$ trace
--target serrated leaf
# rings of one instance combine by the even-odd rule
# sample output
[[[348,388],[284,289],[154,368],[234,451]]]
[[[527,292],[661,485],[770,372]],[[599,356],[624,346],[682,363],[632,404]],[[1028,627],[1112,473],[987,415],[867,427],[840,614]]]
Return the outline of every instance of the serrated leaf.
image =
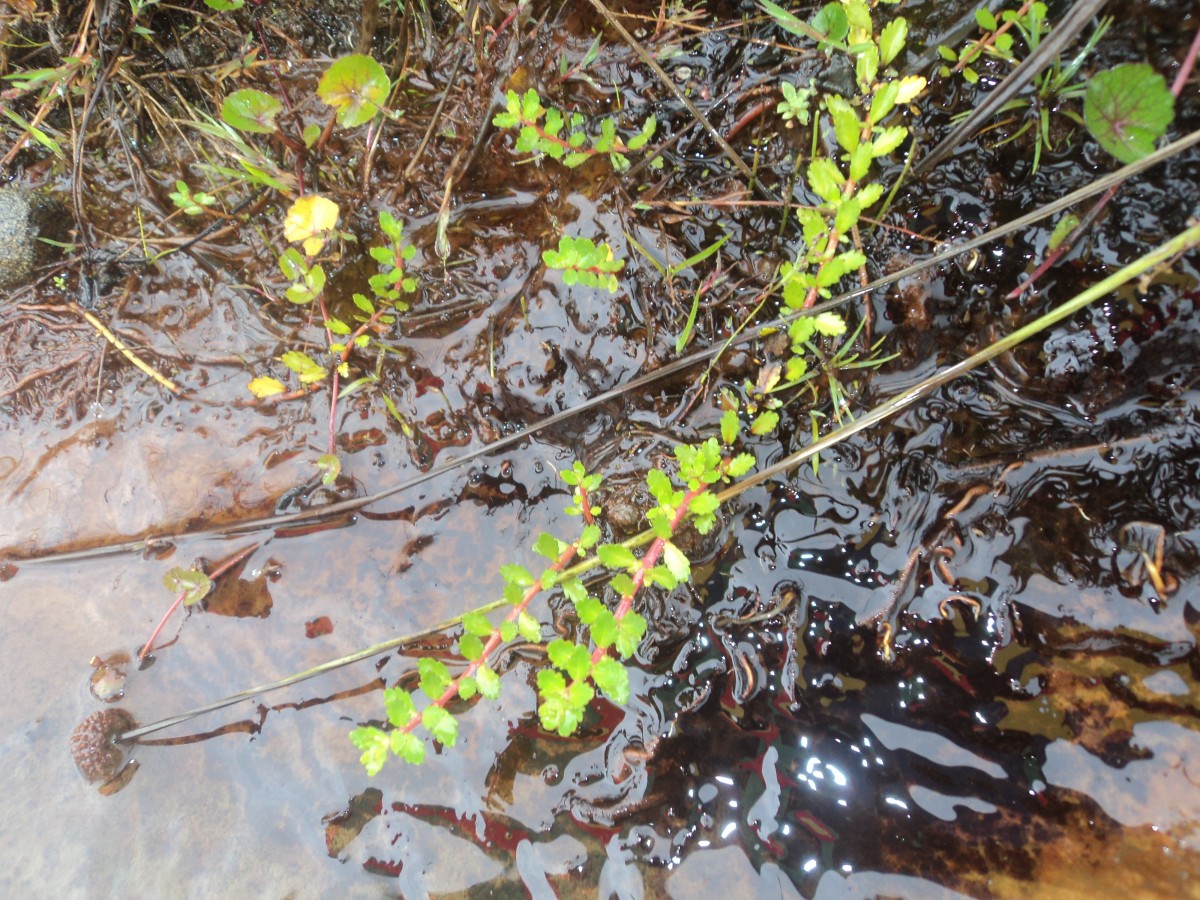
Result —
[[[726,470],[728,475],[732,478],[738,478],[752,470],[756,464],[756,460],[754,456],[747,453],[743,453],[733,458],[727,466]]]
[[[904,18],[898,16],[887,23],[880,32],[878,42],[880,58],[883,65],[888,65],[904,47],[906,41],[908,25]]]
[[[899,88],[897,93],[896,102],[899,106],[909,103],[919,95],[925,88],[927,81],[924,76],[907,76],[899,80]]]
[[[422,724],[438,742],[447,748],[452,748],[456,743],[458,731],[456,720],[445,710],[437,706],[428,706],[422,714]]]
[[[1174,97],[1166,87],[1164,78],[1147,63],[1125,63],[1092,76],[1088,81],[1084,99],[1084,119],[1087,129],[1106,151],[1125,164],[1139,160],[1153,152],[1156,140],[1162,136],[1174,118]]]
[[[420,675],[420,688],[431,700],[437,700],[445,691],[452,680],[446,666],[439,660],[428,657],[422,657],[418,662],[418,671]]]
[[[592,671],[592,678],[595,683],[608,699],[619,705],[624,705],[628,703],[630,693],[628,671],[621,663],[611,657],[606,656],[597,662]]]
[[[517,564],[505,564],[500,567],[500,571],[501,575],[507,583],[516,585],[522,588],[530,587],[535,581],[532,575],[524,566]]]
[[[639,643],[646,632],[647,626],[646,620],[639,614],[635,612],[630,612],[617,622],[617,637],[614,643],[614,647],[622,658],[627,658],[635,652]]]
[[[610,582],[610,587],[619,595],[623,597],[630,596],[634,591],[633,581],[629,574],[623,572],[614,576]]]
[[[541,625],[535,618],[525,612],[521,612],[518,617],[517,622],[517,628],[521,635],[528,641],[532,643],[541,643]]]
[[[826,99],[826,105],[833,121],[836,139],[841,147],[848,152],[854,151],[859,145],[862,128],[862,124],[854,110],[847,100],[837,95],[829,95]]]
[[[368,726],[353,729],[349,734],[350,741],[359,749],[363,751],[360,757],[360,761],[369,776],[377,775],[386,761],[389,748],[391,744],[389,737],[379,729]]]
[[[481,696],[489,700],[496,700],[499,696],[501,684],[499,676],[489,667],[482,664],[476,671],[475,676]]]
[[[618,569],[630,569],[638,565],[638,561],[629,548],[619,544],[602,544],[597,549],[597,554],[601,564],[609,568]]]
[[[816,332],[826,336],[836,336],[842,334],[846,331],[846,324],[843,318],[836,312],[826,311],[810,318]]]
[[[533,548],[535,552],[553,561],[557,561],[559,555],[563,552],[564,546],[559,540],[549,533],[543,532],[539,536],[535,543]]]
[[[409,692],[399,687],[390,687],[385,692],[385,708],[390,722],[398,728],[406,727],[415,715],[415,707]]]
[[[740,419],[736,410],[732,409],[727,409],[722,415],[720,426],[721,430],[722,442],[727,446],[732,446],[737,439],[740,429]]]
[[[391,88],[390,80],[380,64],[366,54],[351,54],[335,61],[320,79],[317,89],[318,96],[327,104],[335,109],[338,123],[344,127],[355,127],[371,121],[383,108]]]
[[[690,579],[691,572],[689,558],[673,543],[669,541],[664,543],[662,558],[666,566],[678,581],[685,582]]]
[[[900,146],[908,135],[908,129],[902,126],[891,126],[881,130],[872,138],[872,155],[877,158],[892,152]]]
[[[605,649],[611,646],[616,640],[618,636],[617,622],[612,612],[601,605],[599,609],[592,618],[589,625],[592,640],[598,647]]]
[[[824,200],[831,203],[840,198],[842,185],[846,180],[832,160],[823,157],[813,161],[808,168],[808,181],[813,191]]]
[[[425,759],[425,745],[413,734],[400,731],[393,731],[391,737],[391,748],[394,754],[413,765],[420,765]]]
[[[576,611],[581,623],[585,625],[591,625],[602,613],[606,611],[606,607],[597,599],[586,594],[584,598],[576,602]]]
[[[464,615],[462,619],[462,624],[465,632],[480,638],[488,637],[492,634],[493,628],[491,623],[485,615],[479,612],[473,611]]]
[[[458,681],[457,690],[458,696],[463,700],[469,700],[474,697],[478,690],[478,686],[475,678],[469,676],[465,676]]]
[[[480,658],[483,654],[483,641],[478,637],[471,634],[466,634],[461,637],[459,643],[459,652],[467,661],[474,661]]]
[[[510,642],[517,636],[517,626],[515,622],[506,620],[502,622],[499,629],[501,638],[504,642]]]
[[[778,413],[774,411],[769,410],[761,413],[753,420],[750,427],[750,431],[752,435],[760,436],[771,433],[777,428],[780,418]]]

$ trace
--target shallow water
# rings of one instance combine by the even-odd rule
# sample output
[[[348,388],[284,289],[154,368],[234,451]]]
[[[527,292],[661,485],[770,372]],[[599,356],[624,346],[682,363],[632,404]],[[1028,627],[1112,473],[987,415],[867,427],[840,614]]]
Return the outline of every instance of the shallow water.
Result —
[[[32,309],[55,298],[50,287],[2,300],[7,327],[35,327],[45,343],[4,359],[19,374],[85,345],[87,362],[3,400],[0,442],[0,649],[10,689],[0,707],[0,781],[4,895],[552,896],[1069,896],[1097,885],[1126,896],[1200,896],[1200,505],[1195,253],[1152,286],[1130,288],[807,466],[737,498],[696,552],[694,585],[645,598],[651,634],[638,651],[628,707],[600,703],[572,739],[537,727],[534,652],[506,652],[500,701],[460,705],[460,743],[414,769],[395,761],[368,779],[346,734],[383,716],[382,688],[412,675],[420,655],[447,655],[450,640],[437,635],[148,737],[128,786],[104,796],[80,777],[67,750],[72,729],[102,704],[90,693],[91,658],[137,652],[171,602],[164,574],[254,548],[200,609],[171,618],[149,668],[131,666],[119,704],[145,724],[430,625],[498,596],[500,564],[530,561],[538,533],[573,534],[558,470],[581,456],[618,486],[634,483],[678,442],[709,434],[720,414],[710,395],[691,406],[691,378],[673,377],[350,516],[307,527],[218,535],[209,530],[322,501],[298,492],[327,442],[328,394],[271,409],[244,407],[246,380],[307,331],[303,312],[266,302],[250,288],[276,277],[262,235],[279,226],[283,205],[273,204],[224,244],[111,278],[97,312],[195,395],[179,400],[122,363],[68,310]],[[669,262],[692,255],[729,229],[720,264],[741,279],[794,247],[770,208],[635,209],[637,195],[603,167],[514,166],[510,138],[494,133],[453,192],[449,268],[434,255],[435,223],[454,144],[435,140],[411,183],[400,178],[437,101],[424,99],[380,147],[371,192],[343,224],[369,241],[376,208],[395,208],[416,246],[421,289],[380,379],[416,432],[410,439],[370,394],[348,399],[337,420],[343,496],[363,496],[534,423],[669,360],[693,293],[710,271],[680,273],[673,298],[624,232]],[[1084,248],[1053,273],[1046,296],[1013,304],[1000,298],[1045,250],[1049,226],[871,299],[877,331],[898,359],[860,377],[856,408],[869,408],[1044,310],[1178,228],[1199,204],[1200,158],[1193,152],[1126,188]],[[888,222],[947,238],[968,235],[1088,181],[1097,166],[1086,143],[1029,173],[1027,148],[974,148],[900,194]],[[485,72],[468,57],[450,108],[461,139],[472,139],[508,63],[519,79],[551,84],[559,55],[582,60],[598,20],[535,3],[549,23],[521,54],[505,48]],[[687,39],[667,67],[700,97],[747,89],[817,65],[729,35]],[[538,259],[563,230],[604,235],[629,259],[617,295],[566,287]],[[589,70],[598,86],[566,85],[599,112],[618,91],[631,106],[652,100],[667,137],[688,121],[614,38]],[[668,155],[665,173],[643,176],[663,200],[720,195],[739,186],[702,134],[690,133]],[[1176,11],[1148,6],[1143,29],[1116,30],[1110,53],[1179,60],[1190,38]],[[90,162],[91,206],[110,234],[137,234],[122,166]],[[740,149],[762,137],[762,171],[784,186],[799,137],[780,131],[768,111],[741,131]],[[697,317],[696,344],[718,341],[751,310],[757,282],[723,292]],[[764,464],[810,441],[807,408],[793,407],[778,435],[750,445]],[[764,356],[760,347],[726,356],[715,386],[739,390]],[[894,232],[876,238],[879,261],[928,253],[925,243]],[[329,289],[338,304],[366,277],[351,248]],[[91,552],[148,535],[180,535],[139,552]],[[733,128],[754,98],[709,110],[719,128]],[[921,3],[909,5],[916,40],[937,29]],[[1198,126],[1193,91],[1171,134]],[[176,178],[152,145],[144,151],[167,186]],[[448,53],[425,74],[438,89],[449,76]],[[562,613],[558,599],[536,611],[548,626]],[[933,137],[947,122],[939,112],[920,124]],[[84,557],[40,563],[31,558],[68,550]]]

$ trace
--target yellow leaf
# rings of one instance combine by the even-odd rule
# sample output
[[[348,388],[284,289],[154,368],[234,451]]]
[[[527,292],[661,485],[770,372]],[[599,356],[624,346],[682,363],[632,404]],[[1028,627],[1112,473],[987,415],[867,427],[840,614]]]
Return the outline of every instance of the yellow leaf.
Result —
[[[899,91],[896,100],[897,104],[907,104],[917,97],[925,88],[927,82],[925,77],[921,76],[908,76],[901,79],[899,83]]]
[[[315,194],[310,194],[296,200],[289,209],[284,222],[284,235],[287,240],[293,243],[301,242],[305,253],[309,257],[315,256],[322,248],[329,234],[336,225],[339,214],[339,207],[333,201]]]
[[[284,384],[275,378],[263,376],[263,377],[254,378],[248,385],[250,391],[256,398],[263,399],[278,394],[283,393],[286,389]]]

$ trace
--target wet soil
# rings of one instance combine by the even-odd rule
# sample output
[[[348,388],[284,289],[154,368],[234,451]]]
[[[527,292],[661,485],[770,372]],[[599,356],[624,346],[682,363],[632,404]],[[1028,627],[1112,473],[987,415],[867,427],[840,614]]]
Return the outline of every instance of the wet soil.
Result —
[[[80,251],[29,287],[0,295],[0,650],[9,687],[0,706],[2,892],[9,896],[248,894],[291,896],[1032,896],[1200,896],[1200,340],[1196,328],[1200,262],[1194,252],[825,455],[730,502],[715,534],[693,544],[695,583],[644,598],[651,631],[636,655],[629,706],[598,705],[570,740],[537,727],[534,652],[506,649],[500,701],[461,705],[459,746],[367,778],[346,733],[383,717],[382,688],[410,680],[421,655],[446,656],[453,635],[437,635],[146,738],[127,784],[102,796],[74,770],[70,735],[100,708],[148,723],[430,625],[496,597],[500,564],[530,561],[538,533],[574,534],[558,470],[579,458],[608,477],[614,536],[640,527],[640,477],[681,442],[714,433],[723,389],[741,397],[779,350],[756,342],[725,354],[704,384],[696,371],[660,380],[516,445],[357,512],[296,527],[219,531],[236,523],[378,492],[672,361],[695,292],[718,272],[726,279],[702,299],[689,349],[718,343],[755,314],[764,284],[801,243],[794,215],[758,200],[718,148],[588,4],[534,2],[502,29],[508,9],[483,2],[474,34],[442,3],[405,15],[369,2],[360,21],[309,3],[302,15],[268,3],[212,21],[179,9],[156,10],[88,123],[80,170],[34,143],[5,163],[5,178],[78,197]],[[380,381],[339,404],[335,427],[343,477],[324,493],[312,480],[329,440],[329,391],[277,405],[251,402],[251,377],[287,377],[278,355],[325,339],[306,311],[285,302],[276,263],[288,199],[222,180],[219,230],[151,264],[132,261],[198,236],[209,222],[172,212],[176,179],[203,186],[203,140],[174,120],[239,86],[277,90],[271,65],[236,66],[249,50],[274,59],[302,122],[325,124],[312,90],[327,60],[365,41],[399,83],[403,117],[384,126],[369,153],[364,131],[335,131],[324,160],[301,175],[340,204],[349,240],[331,252],[329,303],[343,310],[371,273],[378,209],[393,210],[415,246],[419,291],[380,355],[353,363]],[[847,378],[854,411],[867,409],[1035,317],[1182,228],[1200,206],[1200,154],[1190,151],[1127,184],[1083,242],[1029,296],[1004,298],[1045,254],[1052,222],[848,306],[896,358]],[[624,3],[621,16],[776,194],[812,203],[796,167],[812,131],[781,127],[776,84],[834,77],[823,57],[779,46],[784,33],[732,1],[687,17],[671,5]],[[872,278],[1036,207],[1116,167],[1079,132],[1032,163],[1032,145],[980,137],[923,180],[905,182],[879,230],[865,234]],[[624,129],[655,113],[665,166],[620,176],[606,165],[521,164],[510,136],[489,125],[504,89],[529,87],[592,118],[616,112]],[[1095,65],[1147,59],[1172,80],[1200,22],[1185,2],[1124,5]],[[132,660],[173,600],[162,581],[172,567],[212,566],[252,547],[207,601],[172,618],[147,668],[124,662],[120,696],[95,695],[93,660]],[[540,259],[561,233],[607,240],[627,262],[616,293],[567,286]],[[913,129],[928,148],[987,90],[938,80]],[[784,408],[780,431],[748,446],[765,465],[811,441],[813,398],[802,392]],[[908,2],[912,60],[972,4]],[[0,56],[10,72],[57,63],[45,11],[0,21],[48,46]],[[179,397],[134,368],[83,318],[84,307],[185,393]],[[720,253],[666,282],[632,240],[665,265],[688,258],[726,234]],[[1200,126],[1193,74],[1169,137]],[[120,18],[102,17],[91,47],[110,55],[120,43]],[[46,126],[66,138],[83,105],[50,109]],[[448,257],[434,249],[446,197]],[[22,133],[7,119],[0,126],[5,153]],[[549,626],[563,611],[554,599],[536,611]],[[889,185],[905,161],[881,161]]]

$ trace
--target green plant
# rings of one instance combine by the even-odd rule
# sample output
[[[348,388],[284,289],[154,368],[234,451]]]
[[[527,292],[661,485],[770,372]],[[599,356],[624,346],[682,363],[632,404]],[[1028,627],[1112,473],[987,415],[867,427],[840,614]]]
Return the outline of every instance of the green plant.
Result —
[[[367,350],[373,338],[384,334],[395,324],[396,314],[409,308],[401,294],[416,291],[417,281],[405,268],[416,249],[404,240],[403,226],[387,209],[379,212],[380,229],[387,241],[384,245],[371,247],[369,253],[379,266],[379,271],[367,280],[373,298],[355,292],[352,298],[356,311],[350,322],[328,310],[321,298],[326,282],[325,270],[314,258],[335,231],[339,208],[331,200],[315,195],[309,195],[294,202],[285,221],[285,237],[303,246],[303,254],[295,247],[288,247],[278,258],[280,270],[290,283],[283,296],[292,303],[303,306],[319,301],[322,323],[327,333],[330,363],[322,364],[303,351],[290,349],[281,355],[280,362],[296,375],[302,386],[310,388],[325,380],[332,371],[345,378],[350,374],[348,359],[353,350]],[[270,376],[261,376],[250,381],[249,390],[260,399],[284,395],[287,388],[281,381]]]
[[[557,250],[545,250],[542,255],[544,263],[550,268],[563,271],[563,282],[568,285],[580,284],[586,287],[602,287],[611,292],[617,292],[618,285],[615,273],[624,268],[624,260],[616,259],[612,248],[606,243],[596,244],[588,238],[574,238],[565,235],[560,238]]]
[[[569,116],[554,107],[545,107],[537,91],[531,88],[521,95],[511,89],[506,94],[506,111],[493,117],[493,124],[500,128],[520,128],[515,146],[516,152],[550,156],[569,168],[577,167],[595,156],[607,156],[615,171],[622,172],[631,167],[626,154],[644,148],[656,131],[656,118],[652,115],[643,122],[639,133],[624,142],[617,137],[617,121],[611,117],[604,117],[599,121],[600,135],[594,135],[585,130],[586,119],[577,111]]]
[[[569,543],[543,532],[532,549],[550,563],[536,576],[521,564],[502,566],[503,596],[511,608],[501,623],[494,623],[480,612],[464,615],[457,649],[463,663],[455,676],[442,661],[425,657],[418,661],[419,687],[416,693],[394,685],[385,692],[386,723],[362,725],[349,733],[351,742],[362,751],[361,760],[369,775],[377,774],[391,754],[416,765],[425,760],[425,744],[413,733],[420,727],[445,748],[455,746],[458,724],[447,707],[454,699],[498,698],[501,678],[488,662],[502,644],[520,638],[545,648],[549,664],[537,672],[539,722],[546,729],[567,737],[576,731],[598,692],[612,702],[622,705],[629,700],[629,674],[620,660],[629,659],[646,633],[646,620],[632,608],[641,590],[654,585],[669,590],[690,579],[692,565],[672,539],[688,519],[700,533],[708,533],[715,525],[719,501],[710,486],[742,476],[755,465],[751,454],[729,455],[715,437],[700,444],[676,447],[676,477],[654,468],[646,475],[646,484],[656,503],[646,516],[655,537],[639,559],[626,544],[600,544],[601,531],[595,517],[602,513],[591,497],[601,483],[601,476],[588,473],[578,461],[560,475],[574,489],[568,513],[584,519],[580,537]],[[580,639],[556,638],[546,643],[542,625],[527,610],[540,592],[558,590],[573,604],[580,626]],[[571,562],[594,552],[594,562],[610,570],[608,591],[616,600],[611,606],[589,593]],[[722,440],[727,447],[736,441],[739,427],[737,414],[729,410],[721,421]]]
[[[821,102],[832,121],[836,140],[842,152],[840,162],[831,157],[814,157],[805,173],[810,188],[822,202],[818,207],[797,209],[805,246],[794,262],[783,265],[780,273],[785,305],[792,310],[811,307],[848,273],[866,262],[864,254],[852,246],[844,248],[864,211],[883,197],[883,185],[866,183],[875,159],[896,150],[909,137],[906,126],[883,124],[888,117],[918,96],[926,88],[923,77],[891,77],[888,68],[904,48],[909,28],[904,17],[894,17],[876,33],[866,0],[847,0],[842,4],[829,4],[803,29],[791,21],[784,25],[807,36],[814,35],[830,48],[846,46],[844,51],[853,61],[857,96],[826,95]],[[779,20],[779,6],[762,3]]]
[[[947,65],[940,66],[939,73],[944,77],[948,77],[954,73],[961,72],[965,80],[972,84],[979,83],[979,73],[971,66],[984,55],[1002,60],[1015,65],[1018,61],[1013,54],[1014,39],[1010,29],[1025,16],[1026,29],[1039,31],[1045,16],[1045,4],[1026,1],[1019,10],[1007,10],[1002,13],[1003,25],[997,20],[995,15],[984,6],[975,11],[975,20],[983,34],[980,38],[968,41],[961,53],[945,45],[938,45],[938,53],[947,63],[954,63],[953,69]]]
[[[1021,124],[1016,130],[998,142],[997,147],[1017,140],[1032,130],[1034,139],[1033,172],[1038,170],[1043,151],[1056,149],[1054,119],[1060,117],[1080,126],[1086,125],[1073,103],[1083,98],[1087,88],[1087,81],[1077,79],[1081,68],[1111,25],[1113,19],[1106,17],[1097,25],[1080,51],[1068,62],[1057,56],[1049,67],[1035,79],[1033,93],[1027,97],[1017,97],[1000,107],[998,114],[1019,113]],[[1046,3],[1026,2],[1018,10],[1004,10],[1000,16],[1003,26],[985,9],[975,16],[986,36],[981,40],[969,43],[961,55],[948,48],[938,48],[945,60],[957,59],[955,71],[961,70],[968,81],[977,81],[977,73],[968,65],[984,53],[1014,66],[1020,62],[1012,35],[1004,30],[1010,28],[1018,34],[1030,55],[1036,50],[1049,32]],[[1062,139],[1069,141],[1072,135],[1068,132]],[[943,66],[943,75],[952,71]]]
[[[803,125],[808,125],[810,120],[810,106],[816,94],[816,88],[812,86],[798,88],[786,81],[781,83],[780,88],[784,99],[776,106],[776,112],[782,116],[786,126],[790,128],[796,123]]]

